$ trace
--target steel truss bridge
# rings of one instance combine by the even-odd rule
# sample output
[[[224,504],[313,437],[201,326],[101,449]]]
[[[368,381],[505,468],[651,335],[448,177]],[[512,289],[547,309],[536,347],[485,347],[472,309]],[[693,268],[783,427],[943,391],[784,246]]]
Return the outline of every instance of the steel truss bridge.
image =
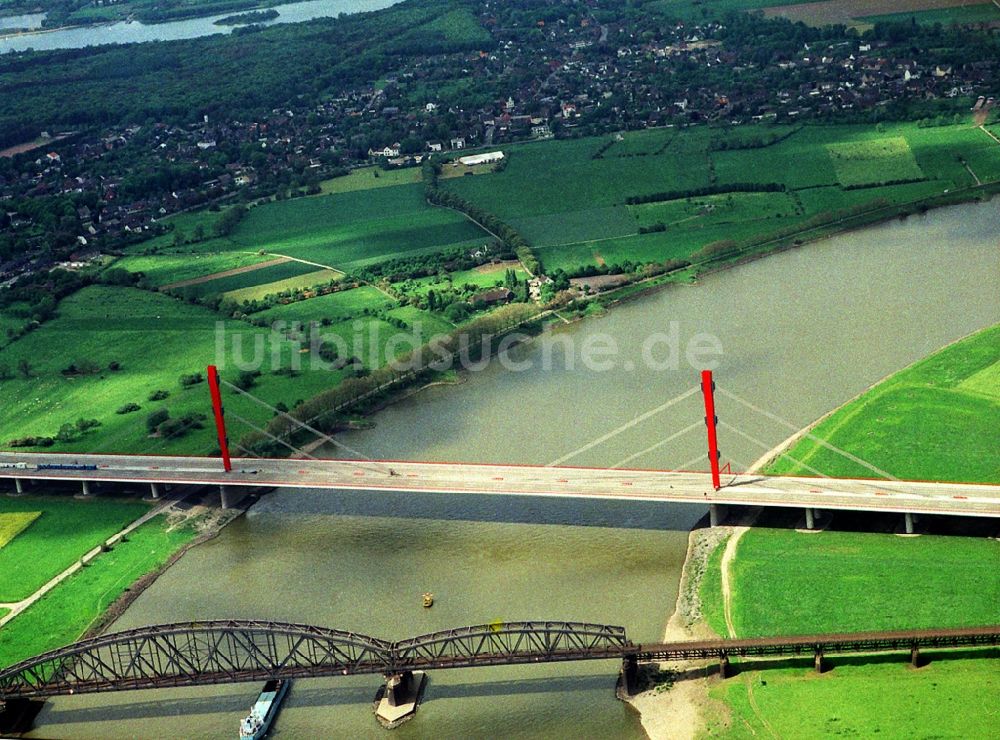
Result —
[[[1000,644],[1000,625],[987,627],[683,642],[635,645],[627,639],[624,627],[554,621],[494,623],[442,631],[394,642],[357,633],[296,624],[263,621],[227,620],[158,625],[94,637],[38,656],[0,671],[0,701],[72,694],[258,681],[276,678],[300,678],[363,674],[399,675],[415,670],[621,658],[627,675],[642,661],[717,659],[727,664],[730,657],[761,658],[814,655],[819,668],[823,654],[909,651],[914,661],[920,649],[996,647]]]

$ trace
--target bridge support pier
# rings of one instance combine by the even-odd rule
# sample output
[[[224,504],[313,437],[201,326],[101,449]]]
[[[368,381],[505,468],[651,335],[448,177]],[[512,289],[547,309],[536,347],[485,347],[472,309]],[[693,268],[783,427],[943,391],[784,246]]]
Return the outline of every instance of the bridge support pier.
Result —
[[[222,509],[225,510],[229,509],[232,503],[232,499],[231,499],[226,486],[220,484],[219,488],[220,494],[220,504]]]
[[[913,668],[918,668],[922,667],[923,662],[920,656],[919,649],[917,645],[913,645],[911,648],[911,653],[910,662]]]
[[[710,527],[715,527],[719,526],[725,521],[727,514],[727,508],[721,504],[710,504],[709,507]]]
[[[19,478],[15,478],[14,481],[15,485],[15,489],[16,495],[23,495],[24,492],[23,487],[23,481]]]
[[[77,497],[82,498],[88,498],[92,496],[92,492],[89,480],[81,480],[81,494]]]
[[[419,671],[415,672],[406,671],[402,673],[386,675],[386,683],[381,693],[378,704],[375,710],[376,717],[383,726],[390,729],[411,718],[415,713],[422,694],[426,679],[426,673]]]
[[[726,679],[732,676],[732,671],[729,658],[727,654],[724,653],[719,656],[719,675],[721,679]]]
[[[150,483],[150,500],[158,500],[160,497],[160,491],[159,484],[155,483]]]
[[[822,650],[816,650],[814,657],[814,668],[817,673],[823,673],[825,669],[824,662],[824,656]]]
[[[806,529],[811,530],[815,528],[815,510],[810,507],[805,508]]]
[[[915,533],[915,516],[909,512],[905,512],[904,515],[905,530],[906,534],[911,535]]]
[[[621,690],[626,698],[635,695],[637,689],[638,669],[638,664],[637,655],[627,655],[623,658],[621,674]]]

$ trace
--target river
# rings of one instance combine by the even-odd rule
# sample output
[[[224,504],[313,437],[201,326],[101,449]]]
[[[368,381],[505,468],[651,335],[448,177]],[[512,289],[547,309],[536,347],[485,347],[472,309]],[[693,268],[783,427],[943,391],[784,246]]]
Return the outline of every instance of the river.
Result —
[[[37,33],[3,36],[5,28],[29,27],[25,20],[36,26],[41,22],[41,15],[19,16],[12,20],[0,18],[0,54],[13,51],[66,49],[107,44],[118,44],[150,41],[187,39],[220,33],[230,33],[234,27],[214,25],[214,21],[244,11],[234,11],[217,15],[148,25],[140,22],[120,22],[59,29]],[[308,21],[316,18],[335,17],[342,13],[352,13],[379,10],[395,4],[400,0],[306,0],[308,1],[276,6],[279,17],[262,25]]]
[[[515,360],[533,360],[534,368],[514,373],[493,365],[457,387],[434,387],[377,414],[374,429],[351,433],[350,443],[375,456],[420,459],[549,463],[619,428],[625,431],[566,460],[569,464],[611,465],[702,419],[697,394],[639,422],[633,421],[698,382],[695,366],[653,371],[642,359],[641,345],[652,332],[667,332],[675,320],[682,348],[695,332],[714,334],[723,349],[715,372],[719,386],[797,427],[805,425],[886,375],[973,331],[1000,321],[1000,199],[988,204],[958,206],[844,235],[705,277],[697,287],[673,287],[616,308],[605,316],[568,326],[514,350]],[[115,628],[178,620],[239,617],[306,622],[394,638],[497,619],[573,619],[625,625],[633,641],[659,640],[673,605],[689,527],[705,512],[695,507],[477,496],[282,492],[271,494],[213,541],[193,550],[135,601]],[[613,697],[616,664],[586,664],[460,670],[433,674],[417,719],[395,731],[397,737],[556,738],[643,737],[636,717]],[[250,685],[60,698],[48,703],[38,720],[36,737],[215,737],[233,733],[257,689]],[[297,681],[275,728],[275,737],[386,737],[369,710],[377,677]],[[789,434],[785,427],[722,395],[718,404],[722,457],[740,469]],[[609,370],[542,366],[546,351],[600,334],[617,337],[622,350]],[[702,429],[698,428],[628,463],[634,466],[677,466],[703,453]],[[420,593],[436,594],[434,609],[421,609]]]

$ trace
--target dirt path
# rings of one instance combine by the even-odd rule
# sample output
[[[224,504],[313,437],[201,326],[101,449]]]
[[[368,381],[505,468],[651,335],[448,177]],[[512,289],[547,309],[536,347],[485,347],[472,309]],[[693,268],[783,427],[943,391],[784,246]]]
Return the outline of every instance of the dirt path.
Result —
[[[771,738],[780,738],[780,735],[774,730],[773,726],[769,723],[757,702],[754,693],[753,687],[755,682],[759,680],[760,675],[759,672],[745,673],[744,683],[747,693],[749,703],[755,715],[767,731]]]
[[[985,125],[980,125],[978,128],[995,141],[1000,145],[1000,138],[999,138],[985,127]]]
[[[27,609],[65,580],[82,568],[101,553],[104,545],[110,546],[118,542],[124,537],[153,518],[173,507],[183,496],[179,495],[166,496],[163,501],[115,535],[89,551],[71,566],[47,582],[35,592],[19,602],[0,604],[0,607],[12,609],[9,613],[0,618],[0,627],[2,627]]]
[[[750,527],[732,527],[732,534],[726,544],[721,563],[721,583],[724,601],[724,611],[728,634],[728,637],[733,638],[737,637],[732,617],[732,593],[731,564],[735,557],[738,542]]]
[[[199,284],[226,277],[242,274],[285,263],[291,259],[280,255],[280,258],[215,273],[187,280],[179,281],[161,286],[158,290],[163,291],[170,289],[181,288]]]

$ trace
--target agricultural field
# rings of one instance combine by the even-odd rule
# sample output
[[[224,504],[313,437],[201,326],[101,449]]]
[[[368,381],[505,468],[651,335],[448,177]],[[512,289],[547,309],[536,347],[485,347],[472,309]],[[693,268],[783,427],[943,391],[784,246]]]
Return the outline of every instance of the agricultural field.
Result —
[[[188,274],[180,274],[177,258],[182,256],[193,261],[208,256],[217,263],[199,274],[212,274],[220,264],[223,270],[247,264],[248,255],[264,260],[283,255],[315,263],[311,269],[327,268],[346,271],[383,260],[421,252],[438,251],[457,245],[479,246],[490,237],[461,214],[427,205],[420,182],[342,191],[326,195],[272,202],[253,206],[228,236],[208,238],[190,243],[176,244],[170,234],[133,246],[128,251],[127,259],[119,264],[128,267],[136,266],[149,276],[156,269],[155,260],[164,260],[166,267],[157,274],[155,283],[164,284],[188,278]],[[399,172],[387,172],[372,180],[400,177]],[[222,292],[256,284],[244,283],[215,291]],[[406,177],[419,177],[419,170],[405,170]],[[226,254],[238,255],[231,264],[224,264]],[[203,231],[210,236],[214,229],[208,226]],[[145,259],[140,262],[129,262],[139,256]]]
[[[995,326],[950,346],[896,374],[838,410],[815,428],[812,434],[897,476],[906,479],[981,482],[1000,482],[1000,452],[996,444],[996,431],[1000,426],[1000,326]],[[870,471],[806,438],[791,447],[789,456],[830,476],[855,477],[871,475]],[[811,474],[784,456],[768,467],[771,474]]]
[[[781,218],[800,214],[800,207],[792,195],[784,192],[770,193],[758,193],[753,192],[705,196],[629,206],[628,210],[640,226],[650,226],[661,223],[669,227],[691,222],[706,221],[717,224],[742,222]]]
[[[444,182],[441,186],[492,212],[519,230],[532,245],[546,269],[579,270],[582,266],[687,259],[705,245],[722,240],[752,243],[820,216],[832,218],[836,210],[908,203],[977,184],[966,163],[982,182],[1000,180],[1000,144],[966,121],[955,125],[924,127],[914,124],[777,126],[764,124],[742,127],[650,130],[611,137],[540,142],[503,147],[510,161],[503,172]],[[783,186],[784,193],[725,192],[726,186]],[[711,187],[724,192],[707,196],[692,195],[691,200],[705,205],[689,210],[685,191]],[[656,201],[630,207],[626,199],[657,194]],[[638,234],[638,229],[661,223],[669,226],[665,232]],[[887,186],[878,183],[900,179],[920,181]]]
[[[838,182],[842,186],[875,185],[904,180],[918,180],[924,177],[905,138],[901,137],[888,138],[831,144],[827,145],[827,149],[833,162]]]
[[[10,342],[7,331],[17,331],[24,325],[25,320],[0,311],[0,349]]]
[[[362,315],[367,308],[371,313],[395,304],[395,300],[376,288],[369,286],[360,286],[348,290],[344,290],[304,300],[277,306],[255,314],[255,318],[261,318],[270,323],[277,321],[309,323],[326,320],[338,321]]]
[[[35,521],[43,513],[39,511],[29,511],[7,512],[0,511],[0,548],[7,544],[16,537]]]
[[[338,280],[342,277],[342,273],[333,270],[323,269],[268,283],[258,284],[225,292],[222,297],[239,302],[257,300],[286,291],[292,291],[325,285]]]
[[[354,169],[347,175],[320,182],[321,193],[325,195],[350,192],[401,185],[421,183],[421,171],[418,167],[388,170],[373,166]]]
[[[141,273],[149,285],[156,287],[169,287],[176,283],[181,283],[204,278],[219,273],[248,267],[269,261],[271,258],[253,253],[235,252],[217,253],[149,255],[128,256],[115,261],[112,268],[122,268],[134,273]]]
[[[240,272],[190,284],[176,289],[186,296],[201,297],[226,294],[246,290],[290,280],[297,280],[307,275],[315,274],[318,270],[315,266],[295,261],[289,260],[277,264],[273,264],[249,271]],[[334,277],[339,274],[330,272]],[[310,286],[316,283],[309,283]]]
[[[884,662],[830,661],[836,668],[821,676],[810,675],[808,666],[749,672],[713,687],[710,696],[725,703],[731,722],[726,726],[717,714],[710,718],[707,734],[742,740],[763,737],[828,738],[832,736],[924,738],[928,737],[983,738],[990,736],[983,728],[996,727],[1000,717],[997,707],[1000,683],[996,669],[996,656],[949,660],[943,656],[916,671],[900,655]]]
[[[988,1],[976,4],[972,3],[955,7],[864,16],[856,19],[865,23],[872,24],[883,22],[909,22],[913,20],[920,24],[931,25],[939,23],[945,26],[960,24],[987,23],[1000,20],[1000,9],[993,3]]]
[[[764,0],[768,6],[763,8],[765,15],[786,17],[792,21],[800,21],[813,26],[840,24],[861,28],[870,28],[874,18],[889,15],[901,16],[900,20],[909,21],[910,17],[928,11],[932,13],[931,18],[940,18],[943,24],[954,13],[968,17],[968,9],[977,7],[981,4],[980,0],[889,0],[829,0],[814,2],[775,3]],[[741,5],[744,0],[727,0]],[[979,16],[978,11],[972,15]]]

